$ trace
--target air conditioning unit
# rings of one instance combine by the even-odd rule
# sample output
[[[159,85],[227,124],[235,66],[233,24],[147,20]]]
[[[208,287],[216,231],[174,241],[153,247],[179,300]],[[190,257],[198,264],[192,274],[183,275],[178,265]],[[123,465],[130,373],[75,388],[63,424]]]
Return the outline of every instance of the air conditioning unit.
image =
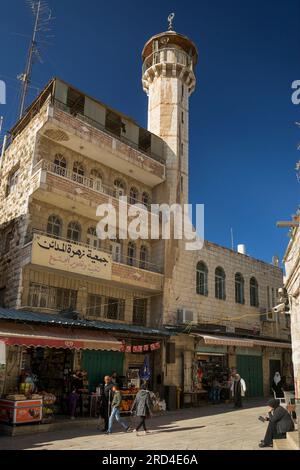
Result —
[[[177,312],[177,323],[179,324],[192,323],[196,324],[197,323],[197,319],[196,314],[193,313],[195,312],[185,309],[178,309]]]
[[[235,332],[235,327],[233,326],[226,326],[226,331],[227,333],[231,333],[234,334]]]
[[[263,322],[274,322],[276,321],[275,316],[276,314],[271,310],[265,309],[267,308],[263,308],[261,309],[260,310],[260,321]]]

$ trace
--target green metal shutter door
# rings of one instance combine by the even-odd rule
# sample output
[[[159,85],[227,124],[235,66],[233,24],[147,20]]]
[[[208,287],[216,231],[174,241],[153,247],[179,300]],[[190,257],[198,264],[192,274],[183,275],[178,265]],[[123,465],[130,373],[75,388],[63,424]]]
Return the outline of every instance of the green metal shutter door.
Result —
[[[254,397],[263,396],[263,376],[262,357],[254,356],[249,356],[237,355],[237,371],[244,380],[245,380],[247,389],[246,396],[250,397]]]
[[[103,383],[103,378],[105,375],[109,375],[116,371],[118,375],[123,375],[123,369],[124,353],[117,352],[101,351],[91,351],[87,350],[83,352],[83,359],[82,364],[83,364],[82,368],[88,372],[89,383],[89,387],[90,391],[95,391],[95,387],[99,386],[100,383]]]

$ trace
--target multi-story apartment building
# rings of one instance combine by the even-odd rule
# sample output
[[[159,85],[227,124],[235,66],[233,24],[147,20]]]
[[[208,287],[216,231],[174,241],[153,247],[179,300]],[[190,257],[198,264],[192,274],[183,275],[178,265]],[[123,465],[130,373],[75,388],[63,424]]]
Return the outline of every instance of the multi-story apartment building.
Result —
[[[0,268],[0,316],[5,324],[4,333],[12,327],[11,320],[28,323],[63,325],[75,329],[80,340],[80,329],[101,336],[109,332],[114,338],[106,337],[108,347],[75,347],[74,361],[87,369],[95,386],[101,373],[116,369],[121,375],[143,363],[145,354],[151,354],[152,388],[162,391],[163,385],[180,387],[187,395],[196,390],[197,370],[214,370],[237,367],[245,377],[252,395],[269,394],[270,378],[278,368],[288,378],[290,373],[290,349],[289,326],[272,313],[278,287],[282,287],[282,272],[279,268],[208,242],[198,251],[186,252],[183,240],[131,240],[118,233],[110,240],[99,240],[96,229],[99,218],[97,207],[104,203],[120,212],[119,197],[127,195],[126,210],[140,202],[146,207],[149,223],[153,222],[151,203],[184,204],[188,202],[189,98],[195,87],[195,68],[199,54],[191,39],[171,31],[152,37],[143,49],[143,87],[149,97],[148,116],[148,130],[140,127],[133,120],[95,100],[59,79],[52,79],[11,131],[10,140],[2,152],[0,198],[1,257]],[[23,334],[23,341],[10,341],[11,354],[7,358],[6,392],[16,383],[20,361],[27,343]],[[72,310],[78,312],[80,320],[67,318]],[[120,352],[117,345],[120,341],[127,350]],[[108,345],[115,340],[114,347]]]

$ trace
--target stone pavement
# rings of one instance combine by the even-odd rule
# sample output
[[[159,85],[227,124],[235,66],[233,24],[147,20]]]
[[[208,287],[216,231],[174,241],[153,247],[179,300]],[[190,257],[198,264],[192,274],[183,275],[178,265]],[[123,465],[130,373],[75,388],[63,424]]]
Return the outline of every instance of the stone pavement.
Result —
[[[148,426],[152,433],[145,436],[137,436],[133,433],[123,433],[117,422],[114,427],[114,433],[108,436],[95,429],[83,429],[65,430],[31,435],[10,437],[6,436],[0,436],[0,449],[55,450],[184,450],[257,450],[259,441],[263,439],[266,428],[266,424],[260,422],[257,416],[266,414],[267,408],[262,401],[252,401],[245,404],[243,409],[235,411],[231,405],[208,405],[204,407],[186,409],[160,416],[147,420]]]

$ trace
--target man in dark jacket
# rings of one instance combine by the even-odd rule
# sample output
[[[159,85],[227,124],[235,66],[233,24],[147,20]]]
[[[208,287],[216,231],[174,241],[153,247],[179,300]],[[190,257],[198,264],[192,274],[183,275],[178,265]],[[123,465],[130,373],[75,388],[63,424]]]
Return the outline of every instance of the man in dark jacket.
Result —
[[[280,401],[276,399],[273,399],[268,402],[268,406],[270,407],[269,416],[266,420],[270,422],[269,423],[265,437],[263,441],[262,440],[258,447],[272,447],[273,443],[273,439],[279,439],[286,438],[286,433],[294,430],[294,423],[288,411],[280,405]]]
[[[146,428],[145,422],[145,418],[152,415],[150,393],[148,390],[147,384],[143,384],[140,391],[137,393],[136,397],[132,406],[131,412],[136,414],[136,416],[140,418],[140,420],[135,430],[137,435],[140,428],[143,427],[143,433],[145,434],[148,432]]]
[[[111,381],[111,377],[109,376],[105,376],[104,379],[104,384],[101,388],[101,406],[100,411],[101,415],[104,420],[104,427],[101,432],[107,432],[108,430],[110,412],[111,404],[113,396],[113,392],[112,390],[113,384]]]

